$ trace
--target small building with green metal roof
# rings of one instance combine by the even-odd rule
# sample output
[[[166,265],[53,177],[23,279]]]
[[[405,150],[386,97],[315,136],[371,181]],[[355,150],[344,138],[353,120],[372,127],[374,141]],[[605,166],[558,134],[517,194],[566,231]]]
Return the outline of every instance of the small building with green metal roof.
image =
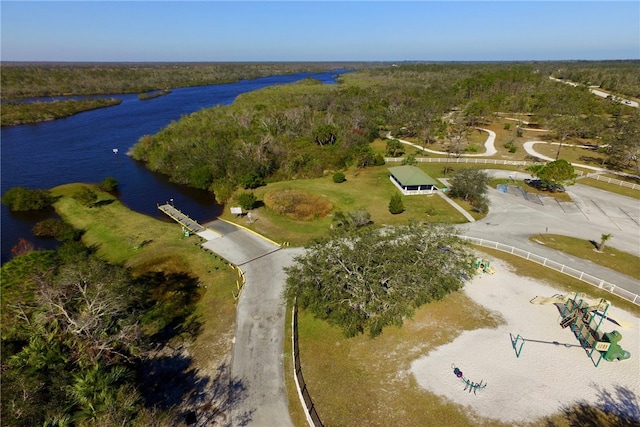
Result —
[[[405,195],[409,195],[432,194],[438,190],[436,181],[417,167],[408,165],[394,167],[388,168],[391,182]]]

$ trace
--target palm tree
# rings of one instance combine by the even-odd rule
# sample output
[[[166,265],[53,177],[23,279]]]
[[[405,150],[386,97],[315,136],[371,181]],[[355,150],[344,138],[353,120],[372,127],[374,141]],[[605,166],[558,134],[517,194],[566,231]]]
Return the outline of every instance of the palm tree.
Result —
[[[606,241],[610,239],[612,236],[612,234],[602,234],[600,243],[598,244],[597,251],[599,252],[603,252],[605,245]]]

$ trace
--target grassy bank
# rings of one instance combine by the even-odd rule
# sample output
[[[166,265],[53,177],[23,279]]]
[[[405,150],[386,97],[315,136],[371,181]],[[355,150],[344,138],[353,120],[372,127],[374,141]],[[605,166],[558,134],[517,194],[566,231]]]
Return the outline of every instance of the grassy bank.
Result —
[[[530,236],[529,240],[535,243],[561,251],[579,258],[588,260],[594,263],[611,269],[640,280],[640,258],[631,254],[606,246],[602,252],[596,252],[596,245],[600,242],[594,242],[588,240],[554,234],[539,234]]]
[[[58,198],[54,206],[58,214],[67,222],[84,232],[82,239],[85,244],[96,249],[99,256],[112,263],[121,264],[130,269],[133,275],[137,276],[148,272],[187,273],[198,278],[199,284],[206,289],[193,315],[185,321],[199,326],[199,334],[194,337],[180,336],[180,340],[186,339],[196,368],[203,370],[201,374],[213,377],[218,366],[230,353],[235,320],[235,303],[232,293],[236,288],[236,273],[222,259],[203,250],[200,246],[200,238],[196,236],[184,237],[178,224],[165,222],[131,211],[109,194],[100,192],[97,207],[87,208],[72,197],[85,184],[70,184],[52,188],[53,195]]]

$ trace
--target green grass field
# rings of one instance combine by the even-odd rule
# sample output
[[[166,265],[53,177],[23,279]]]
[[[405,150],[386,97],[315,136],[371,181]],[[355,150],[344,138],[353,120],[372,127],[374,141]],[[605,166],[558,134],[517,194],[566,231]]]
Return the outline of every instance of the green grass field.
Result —
[[[326,234],[331,226],[333,213],[337,211],[350,212],[359,209],[365,209],[370,213],[373,224],[384,225],[407,224],[410,220],[430,222],[447,222],[462,223],[467,221],[464,217],[439,196],[403,196],[405,211],[397,215],[390,214],[388,207],[391,196],[398,191],[388,178],[388,165],[363,169],[350,170],[345,173],[347,180],[341,184],[334,183],[331,175],[320,178],[270,183],[253,191],[260,201],[266,192],[281,189],[296,189],[327,198],[334,206],[333,211],[325,216],[308,221],[297,221],[275,214],[263,206],[252,211],[252,218],[258,220],[251,224],[247,224],[247,218],[234,217],[227,208],[221,217],[238,223],[264,235],[277,242],[288,242],[292,245],[305,245],[310,239]]]

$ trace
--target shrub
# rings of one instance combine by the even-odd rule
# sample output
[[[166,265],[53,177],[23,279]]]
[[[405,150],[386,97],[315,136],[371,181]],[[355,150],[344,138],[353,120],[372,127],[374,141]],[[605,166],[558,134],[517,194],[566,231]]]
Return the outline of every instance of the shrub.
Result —
[[[391,139],[386,142],[386,155],[387,155],[391,157],[399,157],[403,155],[405,151],[404,146],[399,140],[395,139]]]
[[[265,185],[265,180],[261,177],[253,173],[248,173],[240,177],[240,183],[244,189],[254,189]]]
[[[404,211],[404,207],[401,194],[396,193],[391,196],[391,197],[389,205],[389,209],[390,213],[394,214],[399,214],[403,212]]]
[[[57,218],[48,218],[35,224],[32,230],[35,235],[41,237],[52,237],[60,241],[72,240],[76,237],[76,233],[72,226]]]
[[[289,189],[282,189],[269,192],[264,195],[264,202],[267,207],[279,215],[284,215],[297,220],[310,220],[315,218],[320,215],[328,213],[334,207],[326,198],[310,194],[299,190]]]
[[[94,191],[87,187],[85,187],[77,193],[72,197],[84,206],[89,207],[93,206],[97,200],[97,195]]]
[[[103,191],[108,192],[112,192],[116,191],[119,184],[117,180],[113,177],[106,177],[99,185],[98,183],[98,188]]]
[[[509,123],[505,123],[504,126],[504,130],[510,130],[511,126],[511,124]]]
[[[468,201],[475,207],[488,202],[486,198],[486,194],[488,191],[488,186],[489,176],[485,171],[481,170],[467,168],[458,170],[451,179],[450,196]]]
[[[13,211],[21,211],[38,210],[43,209],[49,206],[53,203],[53,198],[48,190],[40,189],[29,189],[22,187],[13,187],[5,192],[4,196],[2,198],[2,202],[6,205]]]
[[[386,163],[383,156],[382,155],[378,153],[375,157],[374,160],[374,165],[377,166],[382,166]]]
[[[515,153],[517,150],[517,148],[513,141],[514,140],[511,140],[503,145],[503,147],[508,149],[510,153]]]
[[[404,165],[413,165],[417,164],[417,161],[414,155],[407,155],[403,160],[401,164]]]
[[[346,214],[340,211],[335,213],[333,223],[336,227],[342,227],[346,229],[357,229],[363,227],[372,223],[370,214],[367,210],[363,209],[359,209],[354,211],[346,213]]]
[[[238,203],[243,210],[250,210],[254,208],[257,202],[257,199],[254,193],[250,192],[244,192],[240,194],[239,194],[237,198]]]
[[[336,172],[333,176],[333,178],[332,178],[334,183],[341,183],[345,181],[346,181],[346,177],[344,173],[340,172]]]
[[[216,202],[220,204],[225,204],[231,197],[236,187],[229,181],[224,179],[216,180],[211,184],[209,191],[213,191]]]

